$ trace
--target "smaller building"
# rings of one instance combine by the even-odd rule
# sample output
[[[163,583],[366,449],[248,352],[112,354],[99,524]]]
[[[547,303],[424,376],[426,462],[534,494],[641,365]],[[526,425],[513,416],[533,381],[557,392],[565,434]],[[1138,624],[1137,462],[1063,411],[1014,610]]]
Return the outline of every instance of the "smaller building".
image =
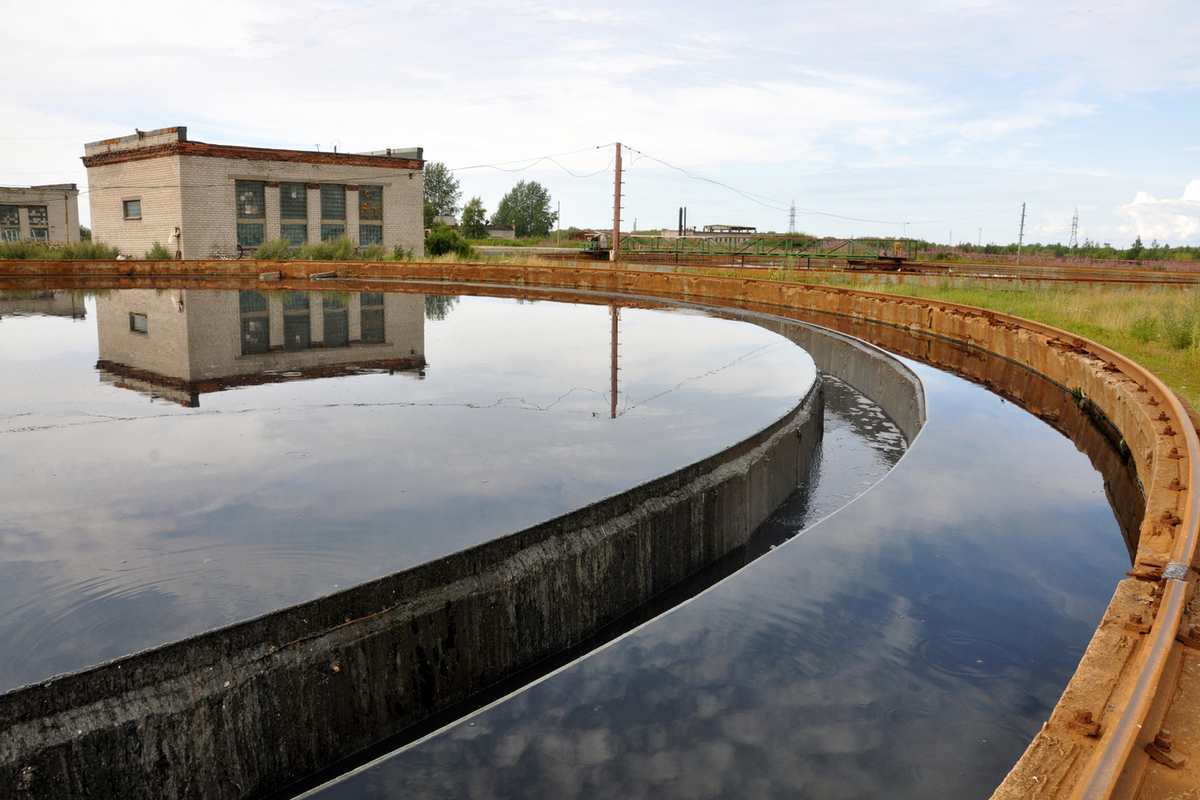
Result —
[[[46,243],[76,243],[79,238],[78,190],[75,183],[23,187],[0,187],[0,240],[6,241],[29,240]]]

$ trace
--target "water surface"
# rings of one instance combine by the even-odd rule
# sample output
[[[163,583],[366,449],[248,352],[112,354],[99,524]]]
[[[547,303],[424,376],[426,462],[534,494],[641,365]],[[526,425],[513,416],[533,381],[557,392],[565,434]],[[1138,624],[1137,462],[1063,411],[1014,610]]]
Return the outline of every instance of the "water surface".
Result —
[[[281,293],[255,297],[211,290],[112,291],[87,299],[85,316],[4,316],[0,321],[0,471],[0,582],[0,689],[11,688],[326,594],[535,524],[682,467],[746,438],[790,411],[808,391],[816,374],[811,358],[788,341],[752,325],[681,311],[622,309],[618,312],[618,388],[612,403],[612,313],[608,307],[467,297],[428,304],[420,295]]]

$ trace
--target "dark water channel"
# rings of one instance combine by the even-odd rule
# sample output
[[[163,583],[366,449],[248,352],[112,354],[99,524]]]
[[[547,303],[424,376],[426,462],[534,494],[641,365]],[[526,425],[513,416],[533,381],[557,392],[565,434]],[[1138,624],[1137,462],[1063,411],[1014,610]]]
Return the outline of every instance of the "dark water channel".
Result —
[[[788,341],[752,325],[681,311],[621,308],[617,325],[618,383],[613,405],[612,314],[607,307],[469,297],[428,300],[420,295],[365,293],[272,293],[174,289],[109,291],[87,298],[43,293],[0,301],[0,668],[0,692],[323,595],[532,525],[699,460],[751,435],[790,411],[808,391],[816,373],[811,358]]]
[[[766,555],[701,595],[518,693],[307,796],[322,798],[813,798],[986,798],[1003,778],[1056,703],[1129,560],[1125,541],[1106,497],[1104,480],[1076,446],[1045,423],[976,385],[928,366],[912,365],[926,386],[929,420],[914,445],[882,481],[832,516],[826,516],[877,477],[872,474],[897,453],[887,436],[873,454],[860,449],[845,465],[828,467],[759,533],[751,549]],[[884,430],[870,414],[833,414],[824,444],[827,464],[853,428]],[[855,408],[852,393],[842,393],[842,408]]]

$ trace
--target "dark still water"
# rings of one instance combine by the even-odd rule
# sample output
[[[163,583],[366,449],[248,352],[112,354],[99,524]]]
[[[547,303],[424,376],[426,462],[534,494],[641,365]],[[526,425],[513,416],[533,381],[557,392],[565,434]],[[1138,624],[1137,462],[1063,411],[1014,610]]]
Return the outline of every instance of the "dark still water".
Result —
[[[0,305],[0,628],[0,691],[326,594],[524,528],[682,467],[744,439],[789,411],[807,393],[816,374],[811,358],[792,343],[752,325],[681,311],[619,310],[617,402],[613,403],[612,318],[607,307],[480,298],[434,299],[402,294],[247,293],[176,289],[113,291],[89,298],[36,298]]]
[[[1129,560],[1099,475],[1072,443],[1032,416],[975,385],[928,367],[913,365],[926,387],[930,420],[902,460],[879,484],[816,525],[802,503],[778,515],[772,525],[804,527],[803,532],[691,601],[509,698],[311,794],[324,800],[347,798],[887,798],[988,798],[1056,703]],[[829,484],[851,485],[877,467],[868,457]],[[811,493],[817,507],[834,491],[816,486]],[[827,433],[826,453],[837,444]]]

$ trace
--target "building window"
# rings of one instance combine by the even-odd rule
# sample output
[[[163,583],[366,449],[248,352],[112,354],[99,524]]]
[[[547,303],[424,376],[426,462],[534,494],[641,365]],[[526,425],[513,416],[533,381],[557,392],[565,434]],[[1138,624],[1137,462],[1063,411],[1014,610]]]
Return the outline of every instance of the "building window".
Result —
[[[342,295],[327,295],[322,298],[324,321],[324,344],[325,348],[334,347],[345,347],[349,346],[348,310]]]
[[[38,228],[31,228],[30,233],[32,240],[40,242],[49,242],[49,228],[40,227]]]
[[[47,206],[41,205],[39,206],[31,205],[27,207],[30,226],[48,226],[48,213]]]
[[[384,320],[383,293],[360,293],[361,343],[366,344],[381,344],[385,342],[384,333]]]
[[[144,334],[148,333],[148,324],[147,315],[144,314],[130,313],[129,318],[131,331]]]
[[[344,185],[322,184],[320,189],[321,205],[321,220],[345,220],[345,189]]]
[[[359,245],[382,244],[383,239],[382,234],[382,225],[363,224],[359,226]]]
[[[135,200],[123,200],[123,211],[124,219],[130,220],[141,219],[142,215],[140,198]]]
[[[294,220],[307,221],[307,189],[305,183],[280,183],[280,215],[282,220]]]
[[[239,301],[241,321],[241,351],[243,355],[266,353],[270,351],[268,310],[266,297],[258,290],[241,290],[239,294]]]
[[[19,207],[16,205],[0,205],[0,240],[7,241],[17,241],[20,237],[20,228]]]
[[[248,222],[247,220],[265,220],[265,181],[251,181],[235,180],[235,188],[237,215],[237,244],[244,248],[254,248],[262,244],[265,238],[265,225],[261,222]]]
[[[281,221],[280,236],[296,247],[307,244],[307,235],[308,231],[307,222],[307,186],[303,183],[280,183],[280,213]]]
[[[311,331],[308,293],[301,292],[289,292],[283,297],[285,350],[293,351],[309,349],[311,345]]]
[[[237,225],[237,244],[244,248],[250,247],[251,248],[257,247],[263,243],[265,235],[264,232],[264,225],[260,223],[243,223],[239,222]]]
[[[322,223],[321,228],[321,240],[326,241],[343,237],[345,234],[345,224],[332,224]]]
[[[237,219],[265,219],[265,183],[261,181],[248,181],[236,180],[235,185],[235,191],[237,199]]]
[[[382,195],[383,186],[360,186],[358,194],[359,204],[359,245],[382,244],[383,240],[382,229],[383,214]]]
[[[291,246],[298,247],[307,244],[307,224],[295,223],[285,223],[281,225],[281,237],[287,240]]]

